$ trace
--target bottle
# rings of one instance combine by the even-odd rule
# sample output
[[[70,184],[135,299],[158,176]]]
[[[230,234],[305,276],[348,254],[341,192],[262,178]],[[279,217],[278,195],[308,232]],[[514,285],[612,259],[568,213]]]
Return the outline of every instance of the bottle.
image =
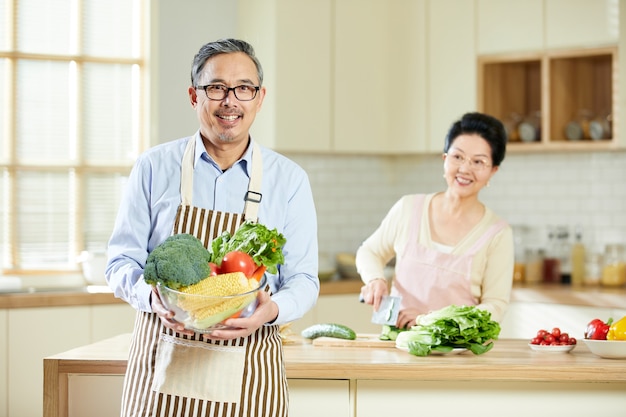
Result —
[[[583,284],[585,280],[585,248],[582,242],[582,232],[580,226],[577,226],[575,233],[575,241],[572,246],[570,259],[571,261],[571,284],[574,286],[579,286]]]
[[[550,229],[548,235],[548,246],[543,259],[543,268],[542,275],[544,283],[559,283],[561,278],[561,272],[559,253],[559,247],[556,239],[556,235],[554,231]]]
[[[569,231],[567,226],[559,226],[556,231],[557,243],[557,255],[560,265],[560,279],[557,281],[563,284],[571,284],[571,249],[569,241]]]

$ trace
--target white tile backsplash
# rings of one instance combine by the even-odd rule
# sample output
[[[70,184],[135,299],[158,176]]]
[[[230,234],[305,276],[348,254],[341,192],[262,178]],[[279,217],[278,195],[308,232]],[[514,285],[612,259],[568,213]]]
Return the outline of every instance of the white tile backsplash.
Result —
[[[572,235],[575,225],[582,224],[584,244],[593,251],[602,251],[606,243],[626,243],[626,152],[596,152],[587,153],[509,154],[488,187],[481,192],[481,200],[512,225],[527,225],[534,229],[530,239],[533,246],[540,246],[545,243],[548,225],[568,225]],[[442,190],[445,186],[441,156],[375,156],[286,154],[300,164],[309,174],[318,213],[320,251],[333,253],[345,251],[354,252],[364,238],[373,232],[395,201],[404,194],[421,192],[426,193]]]

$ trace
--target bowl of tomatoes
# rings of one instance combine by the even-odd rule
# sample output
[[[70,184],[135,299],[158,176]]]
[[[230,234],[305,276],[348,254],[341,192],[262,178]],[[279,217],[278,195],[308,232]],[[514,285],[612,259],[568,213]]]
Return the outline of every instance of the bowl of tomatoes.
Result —
[[[570,336],[568,332],[564,332],[558,327],[556,327],[551,330],[542,329],[538,330],[537,334],[529,341],[529,347],[535,351],[551,353],[566,353],[571,351],[577,346],[577,338]]]

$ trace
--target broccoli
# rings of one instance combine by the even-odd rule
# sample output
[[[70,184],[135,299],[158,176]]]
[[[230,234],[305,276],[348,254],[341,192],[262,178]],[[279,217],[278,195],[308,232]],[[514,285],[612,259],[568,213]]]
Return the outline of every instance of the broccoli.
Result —
[[[149,254],[144,271],[144,278],[147,283],[155,285],[159,282],[174,290],[197,283],[211,274],[209,263],[211,256],[200,240],[189,234],[177,234],[169,237]]]

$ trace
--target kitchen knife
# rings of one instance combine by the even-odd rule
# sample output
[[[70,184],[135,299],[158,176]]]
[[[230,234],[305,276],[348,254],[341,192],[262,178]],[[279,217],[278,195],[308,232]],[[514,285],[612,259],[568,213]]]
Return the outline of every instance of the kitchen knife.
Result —
[[[386,325],[390,325],[395,326],[397,322],[400,307],[401,297],[393,296],[384,296],[381,301],[378,311],[373,312],[371,321],[375,324]]]

